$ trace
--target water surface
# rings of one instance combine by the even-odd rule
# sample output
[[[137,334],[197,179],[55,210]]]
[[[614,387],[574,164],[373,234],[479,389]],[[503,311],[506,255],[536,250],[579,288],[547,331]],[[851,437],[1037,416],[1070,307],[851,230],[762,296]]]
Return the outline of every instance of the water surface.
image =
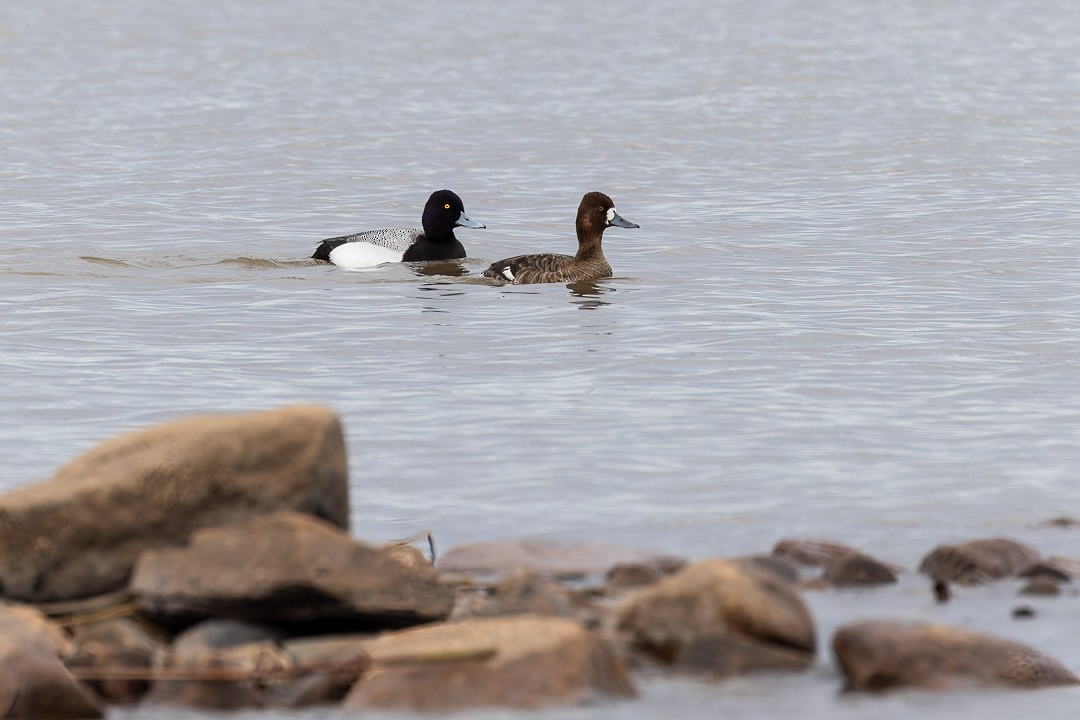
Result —
[[[347,430],[355,533],[377,541],[431,529],[441,547],[474,540],[521,536],[608,541],[697,557],[766,550],[782,536],[826,536],[911,567],[935,543],[1005,533],[1048,552],[1080,555],[1076,532],[1038,528],[1039,521],[1080,508],[1080,348],[1079,340],[1080,18],[1066,1],[902,1],[874,6],[837,0],[656,3],[484,3],[214,2],[93,4],[43,0],[0,5],[0,336],[2,489],[42,480],[67,459],[115,433],[195,413],[325,402],[339,412]],[[663,707],[691,716],[860,716],[1013,717],[1021,709],[1049,716],[1077,705],[1075,692],[843,699],[826,651],[814,673],[792,678],[741,679],[721,684],[655,680],[640,703],[550,713],[550,717],[652,717]],[[319,239],[374,227],[416,225],[426,195],[442,186],[454,189],[488,230],[459,232],[471,258],[441,269],[401,266],[352,273],[306,260]],[[605,190],[640,230],[611,229],[604,240],[616,277],[591,285],[498,288],[476,278],[489,261],[528,251],[573,251],[573,213],[583,192]],[[942,610],[913,576],[893,614],[943,619],[1026,639],[1080,671],[1080,650],[1062,640],[1080,631],[1074,596],[1058,599],[1030,624],[1009,621],[1013,587]],[[872,596],[810,596],[825,639],[839,621],[884,611]]]

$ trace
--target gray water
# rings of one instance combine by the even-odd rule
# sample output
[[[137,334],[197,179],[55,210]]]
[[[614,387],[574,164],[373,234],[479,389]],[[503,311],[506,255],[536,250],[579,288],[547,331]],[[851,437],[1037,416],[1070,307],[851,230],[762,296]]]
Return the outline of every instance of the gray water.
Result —
[[[1047,517],[1080,512],[1080,242],[1080,13],[1066,0],[775,1],[464,3],[34,1],[0,3],[0,458],[0,490],[35,482],[109,435],[194,413],[265,409],[293,403],[328,403],[343,417],[350,451],[354,533],[376,541],[432,530],[439,545],[515,537],[602,541],[698,557],[767,550],[782,536],[822,536],[844,541],[910,568],[935,544],[998,533],[1029,541],[1046,553],[1080,554],[1077,532],[1038,527]],[[812,674],[714,683],[653,679],[640,702],[543,714],[539,717],[771,716],[1014,717],[1019,711],[1070,717],[1080,698],[1074,691],[841,698],[827,650]],[[856,615],[943,619],[1028,640],[1080,672],[1080,613],[1075,596],[1055,600],[1030,624],[1007,620],[1016,588],[986,591],[961,604],[938,608],[913,575],[892,595],[809,595],[823,634]],[[458,231],[471,257],[440,276],[403,264],[354,273],[306,260],[320,238],[379,227],[416,225],[428,193],[451,187],[488,229]],[[610,229],[604,243],[616,276],[593,285],[493,287],[477,277],[489,261],[529,251],[573,252],[573,214],[584,191],[605,190],[639,230]]]

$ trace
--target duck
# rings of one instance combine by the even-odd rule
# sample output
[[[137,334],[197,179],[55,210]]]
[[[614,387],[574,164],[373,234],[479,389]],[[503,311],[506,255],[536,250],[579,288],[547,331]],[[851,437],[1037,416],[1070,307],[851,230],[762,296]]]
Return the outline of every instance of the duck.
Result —
[[[310,258],[331,263],[337,266],[351,269],[372,267],[386,263],[458,259],[466,257],[466,251],[453,232],[456,227],[484,229],[485,225],[471,218],[465,213],[462,199],[455,193],[444,188],[432,193],[425,205],[422,217],[422,229],[408,228],[392,228],[373,230],[322,240]]]
[[[640,226],[621,217],[616,210],[613,200],[606,194],[594,191],[584,194],[577,212],[576,227],[579,248],[574,256],[553,253],[521,255],[494,262],[481,275],[511,284],[556,283],[569,283],[592,280],[612,276],[612,269],[604,255],[601,244],[604,231],[608,227],[636,228]]]

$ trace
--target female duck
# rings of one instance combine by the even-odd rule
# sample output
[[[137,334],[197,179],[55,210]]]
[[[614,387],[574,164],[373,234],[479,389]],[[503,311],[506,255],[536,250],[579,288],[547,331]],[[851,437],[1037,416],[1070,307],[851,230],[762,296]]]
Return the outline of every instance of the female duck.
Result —
[[[440,190],[432,193],[425,206],[422,218],[423,230],[408,228],[396,228],[375,230],[323,240],[311,258],[326,261],[345,268],[364,268],[390,262],[402,262],[455,259],[466,257],[465,249],[455,236],[453,229],[457,226],[482,229],[485,225],[469,218],[458,195],[449,190]]]
[[[614,202],[605,193],[591,192],[584,195],[578,209],[576,227],[579,246],[576,256],[556,254],[536,254],[517,256],[496,262],[484,271],[482,275],[516,284],[561,282],[569,283],[611,276],[612,270],[602,251],[601,243],[604,230],[609,226],[636,228],[641,226],[623,219],[615,210]]]

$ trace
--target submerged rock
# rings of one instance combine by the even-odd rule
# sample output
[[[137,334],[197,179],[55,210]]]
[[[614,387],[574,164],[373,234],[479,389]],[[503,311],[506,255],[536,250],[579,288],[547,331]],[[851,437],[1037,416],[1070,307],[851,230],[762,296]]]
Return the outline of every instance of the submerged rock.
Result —
[[[59,628],[48,621],[44,616],[30,608],[0,603],[0,717],[42,720],[83,720],[103,717],[103,710],[95,699],[80,684],[62,662],[60,654],[69,648]]]
[[[813,662],[816,645],[815,631],[809,611],[791,584],[774,574],[740,563],[721,560],[698,562],[654,585],[629,595],[617,609],[613,621],[614,631],[621,642],[665,664],[726,674],[765,669],[804,669]]]
[[[233,620],[216,620],[197,625],[177,637],[156,669],[165,679],[157,679],[145,699],[145,703],[218,710],[264,707],[268,705],[267,691],[268,680],[284,676],[290,667],[290,658],[278,644],[279,632],[271,628]]]
[[[76,674],[80,670],[107,670],[115,668],[131,669],[144,668],[148,671],[163,652],[166,645],[142,624],[130,618],[115,618],[97,622],[78,629],[72,652],[66,659],[66,663]],[[111,703],[135,703],[150,689],[149,679],[116,679],[104,678],[87,682],[102,698]]]
[[[202,530],[195,534],[188,548],[147,551],[140,559],[129,587],[144,613],[165,624],[183,624],[205,617],[236,617],[260,622],[323,626],[345,629],[350,626],[371,629],[405,626],[447,618],[453,607],[453,589],[439,582],[432,566],[403,561],[400,549],[366,545],[333,526],[307,515],[280,513],[240,525]]]
[[[938,581],[954,582],[961,585],[972,585],[1016,575],[1040,558],[1037,551],[1021,543],[1005,538],[990,538],[972,541],[956,545],[942,545],[937,547],[922,560],[919,571]]]
[[[472,592],[460,596],[451,615],[452,621],[473,617],[490,617],[508,615],[548,615],[566,617],[575,617],[577,613],[570,591],[561,585],[547,580],[531,571],[521,570],[509,573],[487,591],[482,593]]]
[[[1046,577],[1036,577],[1023,586],[1019,592],[1019,595],[1057,596],[1061,593],[1061,589],[1057,582],[1050,578]]]
[[[340,423],[332,411],[319,407],[295,407],[271,412],[197,417],[119,436],[74,459],[50,480],[0,495],[0,584],[6,597],[38,602],[74,599],[118,590],[125,584],[136,559],[144,549],[184,543],[195,529],[235,522],[280,510],[292,510],[314,514],[345,529],[349,515],[346,457]]]
[[[1058,662],[1034,649],[1016,642],[983,635],[957,628],[941,625],[884,621],[868,621],[844,626],[833,637],[833,650],[841,670],[846,678],[848,690],[881,690],[904,687],[939,689],[974,685],[1022,688],[1036,688],[1079,683],[1075,675]]]
[[[821,566],[826,566],[837,559],[844,556],[857,553],[856,549],[845,544],[824,540],[813,540],[783,539],[776,544],[772,552],[776,556],[786,558],[798,564],[812,567]]]
[[[374,663],[368,674],[353,687],[343,704],[349,710],[398,710],[446,713],[465,709],[495,707],[538,708],[586,702],[598,696],[631,697],[635,692],[621,662],[599,636],[568,619],[522,615],[432,625],[386,635],[364,644]]]
[[[564,543],[525,540],[480,542],[453,547],[439,558],[437,565],[441,573],[500,574],[520,569],[526,569],[547,577],[568,578],[581,578],[591,576],[602,576],[619,563],[654,563],[663,560],[678,560],[643,551],[592,543]]]
[[[895,571],[888,565],[876,559],[861,553],[852,553],[838,558],[831,562],[826,568],[823,578],[827,583],[836,587],[862,587],[896,583],[898,579]]]

